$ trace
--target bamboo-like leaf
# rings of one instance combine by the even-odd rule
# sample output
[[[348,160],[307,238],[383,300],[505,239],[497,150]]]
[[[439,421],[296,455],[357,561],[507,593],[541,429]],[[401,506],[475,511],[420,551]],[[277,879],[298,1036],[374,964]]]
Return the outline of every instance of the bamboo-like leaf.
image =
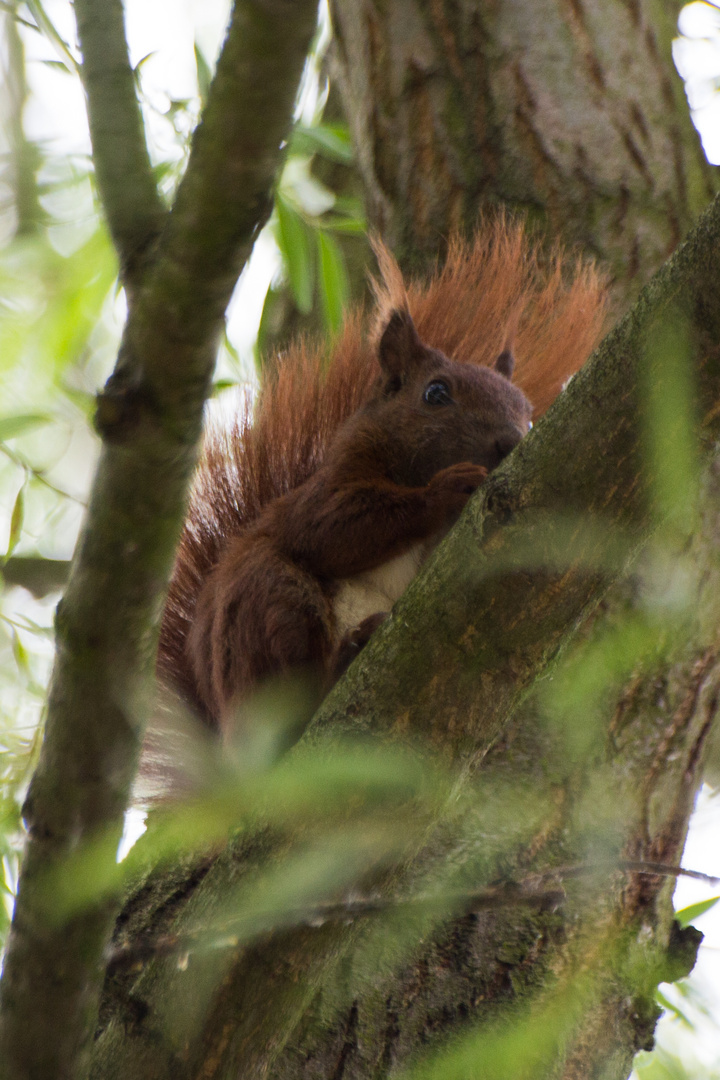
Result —
[[[78,69],[78,64],[67,43],[58,32],[45,10],[41,0],[26,0],[27,6],[37,24],[38,28],[54,47],[65,65],[71,72],[76,73]]]
[[[16,630],[13,629],[11,639],[13,656],[15,660],[18,670],[26,677],[30,677],[31,675],[28,653],[21,641]]]
[[[352,163],[353,157],[353,148],[347,128],[341,124],[321,124],[311,127],[297,125],[293,132],[290,147],[291,153],[309,154],[319,152],[326,158],[346,164]]]
[[[8,0],[0,0],[0,11],[3,11],[9,14],[15,22],[37,32],[39,26],[23,18],[17,13],[17,4],[9,3]]]
[[[658,1003],[665,1009],[683,1022],[687,1027],[691,1029],[695,1026],[687,1014],[665,996],[660,989],[656,989],[655,996]]]
[[[317,237],[320,267],[321,298],[326,325],[332,333],[338,332],[342,324],[345,307],[348,301],[349,287],[343,254],[336,240],[324,231],[318,231]]]
[[[719,895],[706,900],[695,903],[675,912],[675,918],[683,929],[692,924],[695,920],[715,906],[720,899]]]
[[[66,63],[60,60],[52,60],[46,59],[41,61],[42,64],[47,67],[68,74],[72,74]]]
[[[23,482],[16,497],[11,517],[9,539],[5,559],[9,558],[17,545],[21,535],[24,518],[24,512],[25,502],[24,498],[25,488],[25,482]]]
[[[364,234],[367,228],[367,224],[363,217],[348,217],[335,214],[328,214],[323,217],[322,224],[324,230],[342,234],[359,235]]]
[[[305,224],[297,212],[279,192],[276,198],[276,207],[278,222],[278,241],[286,265],[294,300],[299,310],[306,315],[311,310],[314,287],[314,268],[311,249]]]
[[[51,422],[51,417],[41,414],[22,414],[13,416],[0,417],[0,442],[5,442],[39,426]]]
[[[206,99],[208,90],[212,79],[212,71],[204,55],[195,41],[194,50],[196,65],[198,88],[199,95],[202,103],[204,104]]]

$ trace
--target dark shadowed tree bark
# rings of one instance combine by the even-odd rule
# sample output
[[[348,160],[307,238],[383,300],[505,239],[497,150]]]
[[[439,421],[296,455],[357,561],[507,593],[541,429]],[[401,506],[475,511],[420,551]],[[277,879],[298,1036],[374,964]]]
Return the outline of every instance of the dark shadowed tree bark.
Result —
[[[193,935],[257,869],[272,868],[289,847],[288,835],[261,826],[217,853],[147,871],[130,894],[116,930],[90,1072],[101,1078],[188,1077],[378,1078],[393,1075],[450,1036],[471,1036],[457,1047],[453,1074],[515,1076],[625,1078],[635,1049],[649,1044],[655,1024],[654,986],[692,966],[694,938],[673,928],[670,895],[718,698],[717,474],[720,385],[720,206],[714,203],[685,244],[661,270],[549,414],[475,498],[456,529],[310,725],[294,756],[320,751],[342,731],[431,751],[455,777],[453,794],[416,835],[405,857],[362,881],[352,903],[232,942],[210,956],[193,954]],[[453,229],[470,230],[485,206],[508,205],[601,259],[613,274],[617,309],[625,308],[689,228],[713,189],[669,56],[676,6],[638,2],[596,6],[561,2],[385,3],[350,0],[336,6],[338,77],[343,87],[371,222],[396,251],[405,269],[428,269]],[[698,404],[703,421],[701,519],[695,532],[665,530],[664,557],[685,562],[692,604],[681,634],[593,704],[593,716],[571,713],[566,723],[548,723],[543,695],[557,655],[571,640],[642,615],[635,580],[624,573],[657,528],[640,421],[649,359],[679,321],[685,327],[683,345],[699,376]],[[190,300],[220,247],[228,256],[211,306],[216,317],[240,260],[219,216],[212,213],[202,257],[145,264],[150,245],[135,240],[134,220],[151,241],[156,228],[154,202],[141,199],[137,220],[124,198],[113,204],[113,169],[107,170],[105,203],[128,275],[141,283],[127,348],[161,358],[178,339],[177,296],[189,304],[192,316],[179,338],[201,349],[204,381],[214,330]],[[192,212],[208,203],[191,161],[164,243],[196,238]],[[158,376],[162,409],[186,419],[187,390],[168,366]],[[33,831],[53,837],[42,800],[50,772],[49,750],[34,789]],[[116,390],[101,403],[107,432],[123,432],[123,368]],[[205,137],[209,177],[231,167],[208,127]],[[419,902],[439,882],[451,883],[455,899],[438,906]],[[84,646],[62,613],[61,659]],[[107,915],[85,932],[95,968]],[[216,123],[238,111],[218,86]],[[21,928],[9,961],[19,969],[26,945]],[[92,684],[98,712],[115,688]],[[520,1044],[534,1047],[534,1057],[508,1058]],[[83,584],[81,562],[65,612]],[[392,935],[378,915],[394,911]]]

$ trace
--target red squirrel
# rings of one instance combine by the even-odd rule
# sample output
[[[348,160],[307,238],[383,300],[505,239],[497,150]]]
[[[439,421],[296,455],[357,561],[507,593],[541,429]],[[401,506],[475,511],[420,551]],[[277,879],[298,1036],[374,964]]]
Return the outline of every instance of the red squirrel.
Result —
[[[310,670],[325,690],[383,618],[475,490],[527,432],[533,416],[543,412],[572,373],[584,362],[600,334],[605,302],[604,285],[595,271],[556,252],[543,260],[519,226],[500,218],[480,228],[472,244],[452,240],[444,267],[428,281],[406,286],[394,259],[382,245],[375,245],[383,280],[376,284],[376,331],[368,334],[358,313],[351,314],[330,356],[303,341],[291,347],[262,391],[252,419],[243,414],[232,427],[209,435],[197,476],[162,623],[158,664],[160,680],[173,687],[205,722],[228,734],[239,704],[257,687],[278,674]],[[515,322],[518,363],[513,384],[515,362],[507,329]]]

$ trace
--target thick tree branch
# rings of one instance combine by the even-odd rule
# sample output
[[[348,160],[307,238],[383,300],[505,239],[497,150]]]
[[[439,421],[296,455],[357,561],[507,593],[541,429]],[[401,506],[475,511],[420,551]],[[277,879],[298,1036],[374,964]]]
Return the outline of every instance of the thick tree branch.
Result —
[[[124,14],[121,0],[76,0],[74,7],[83,59],[81,75],[86,94],[96,180],[110,231],[119,258],[123,282],[132,288],[148,254],[148,250],[158,236],[166,213],[154,181],[136,89],[134,73],[130,65],[124,30]]]
[[[496,740],[523,691],[574,631],[580,617],[602,594],[652,528],[650,479],[641,446],[642,363],[659,328],[683,316],[688,320],[691,350],[701,381],[700,398],[707,436],[714,438],[720,425],[720,306],[714,284],[720,277],[720,201],[714,202],[684,245],[647,286],[636,306],[603,343],[592,360],[535,430],[476,496],[456,528],[324,704],[299,747],[349,730],[419,741],[460,762],[472,762]],[[348,956],[361,929],[329,925],[275,933],[231,956],[199,1031],[189,1037],[184,1018],[192,1011],[187,983],[171,959],[153,961],[132,984],[133,1002],[146,1002],[154,1024],[135,1026],[132,1040],[125,1040],[122,1017],[107,1026],[96,1045],[96,1075],[100,1077],[113,1061],[131,1073],[152,1055],[154,1077],[194,1076],[211,1059],[218,1076],[263,1075],[274,1068],[322,984],[333,979],[339,958]],[[702,746],[717,703],[710,690],[705,712],[671,721],[693,726],[684,751],[667,771],[678,776],[676,798],[652,843],[648,860],[658,865],[678,858],[688,806],[695,790]],[[203,877],[189,878],[182,914],[172,905],[172,933],[185,934],[252,868],[253,858],[271,855],[261,840],[237,866],[237,854],[229,849]],[[637,761],[629,768],[621,758],[611,783],[636,790],[647,769],[648,738],[644,733]],[[580,530],[569,547],[566,523],[581,514],[603,519],[603,528]],[[693,701],[714,678],[712,649],[694,681]],[[623,914],[631,921],[658,891],[637,889]],[[645,810],[642,800],[626,825],[629,835]],[[617,530],[625,532],[622,560],[613,549]],[[405,887],[404,872],[386,882],[391,891]],[[572,565],[555,570],[569,549]],[[632,1037],[623,1034],[623,1056]],[[599,454],[598,423],[604,426]],[[172,878],[173,895],[183,888]],[[628,862],[639,869],[643,857]]]
[[[703,438],[708,446],[720,431],[720,314],[716,286],[720,278],[720,202],[716,198],[687,239],[644,289],[638,302],[609,335],[544,418],[500,469],[492,474],[430,564],[323,705],[313,728],[408,732],[421,735],[456,755],[473,757],[488,748],[529,683],[569,637],[585,611],[600,598],[620,569],[591,572],[607,561],[608,547],[622,530],[628,560],[645,540],[653,522],[648,457],[643,443],[645,383],[652,368],[652,351],[674,326],[685,324],[694,369],[698,379]],[[561,574],[529,575],[522,570],[527,564],[555,566],[560,553],[570,550],[572,558]],[[568,549],[568,515],[582,514],[586,524]],[[451,657],[460,653],[473,677],[460,687]],[[432,612],[434,634],[407,635],[403,626],[422,626]],[[597,427],[600,416],[603,427],[601,454],[597,449]],[[483,693],[477,694],[477,678],[481,677]],[[515,564],[515,573],[501,572]]]
[[[621,311],[677,244],[717,187],[689,121],[682,86],[672,67],[671,43],[677,32],[678,5],[647,0],[609,0],[603,6],[543,0],[477,4],[476,0],[403,0],[381,7],[366,0],[341,0],[330,4],[336,31],[334,61],[354,137],[370,223],[390,245],[404,269],[431,268],[444,239],[459,225],[472,229],[479,205],[498,202],[544,218],[549,233],[604,258]]]
[[[111,863],[147,714],[157,621],[184,512],[186,490],[194,465],[203,404],[212,371],[216,336],[235,281],[269,205],[270,191],[290,123],[295,95],[316,19],[316,0],[247,0],[236,5],[228,37],[180,192],[130,318],[116,371],[99,403],[98,426],[106,438],[68,588],[57,614],[57,656],[50,687],[45,740],[25,808],[29,837],[3,975],[0,1022],[0,1074],[6,1077],[82,1078],[87,1070],[102,969],[102,952],[115,915],[110,903],[60,926],[52,921],[53,899],[42,890],[49,866],[99,830],[108,837],[104,858]],[[123,237],[133,233],[132,210],[122,204]],[[117,26],[108,46],[122,68]],[[85,28],[85,36],[98,33],[102,21]]]

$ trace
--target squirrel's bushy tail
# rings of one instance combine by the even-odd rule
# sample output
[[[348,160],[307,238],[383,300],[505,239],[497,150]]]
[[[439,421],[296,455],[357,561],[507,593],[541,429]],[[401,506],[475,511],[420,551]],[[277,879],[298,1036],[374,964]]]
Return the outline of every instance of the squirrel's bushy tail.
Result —
[[[445,265],[427,280],[406,284],[391,254],[381,243],[375,243],[382,279],[374,284],[376,312],[370,328],[360,312],[349,313],[341,333],[329,348],[306,340],[295,342],[278,360],[273,375],[260,392],[253,412],[248,405],[227,425],[212,424],[207,435],[178,552],[161,632],[158,666],[160,677],[173,683],[190,703],[195,699],[185,654],[185,642],[200,587],[228,540],[256,518],[265,504],[306,481],[322,461],[326,448],[340,425],[368,399],[379,372],[376,356],[377,337],[393,309],[408,307],[421,340],[459,362],[492,364],[511,336],[517,362],[514,380],[542,415],[558,394],[564,382],[584,363],[600,336],[606,308],[606,289],[597,270],[556,250],[548,256],[529,240],[523,226],[500,216],[481,225],[472,241],[451,240]]]
[[[606,312],[607,292],[604,279],[592,265],[568,256],[559,246],[547,254],[529,239],[523,226],[499,214],[493,221],[483,223],[470,243],[456,237],[450,241],[446,262],[430,279],[405,285],[392,255],[381,244],[375,245],[383,280],[375,284],[378,329],[385,326],[390,311],[399,306],[408,306],[421,339],[459,362],[491,365],[507,341],[508,331],[515,330],[512,343],[516,359],[514,380],[534,406],[536,418],[544,413],[572,374],[582,366],[599,340]]]

